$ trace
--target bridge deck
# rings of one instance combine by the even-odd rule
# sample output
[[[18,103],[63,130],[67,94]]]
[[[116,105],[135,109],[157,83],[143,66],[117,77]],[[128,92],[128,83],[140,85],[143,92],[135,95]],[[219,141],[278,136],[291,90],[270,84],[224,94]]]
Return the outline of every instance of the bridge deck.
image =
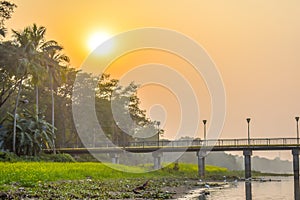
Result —
[[[132,142],[128,144],[128,146],[123,147],[119,147],[112,144],[104,144],[98,143],[97,147],[79,148],[59,148],[55,150],[64,153],[76,154],[95,153],[110,153],[127,151],[136,153],[140,153],[153,152],[158,150],[161,152],[195,152],[200,150],[223,151],[241,151],[245,149],[250,149],[254,151],[261,151],[284,150],[289,150],[297,148],[300,148],[299,139],[295,138],[260,138],[251,140],[245,139],[230,139],[208,140],[193,140],[165,141],[159,141],[159,144],[157,141],[137,142]],[[45,150],[46,152],[50,152],[52,150]]]

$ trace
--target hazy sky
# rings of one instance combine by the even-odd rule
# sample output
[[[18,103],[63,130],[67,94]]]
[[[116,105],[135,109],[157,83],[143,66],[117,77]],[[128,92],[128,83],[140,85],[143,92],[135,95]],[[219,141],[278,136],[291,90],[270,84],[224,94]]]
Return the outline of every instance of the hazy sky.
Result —
[[[112,1],[88,0],[84,1],[58,0],[46,0],[42,1],[30,0],[14,0],[18,7],[11,20],[6,23],[8,28],[21,29],[33,23],[47,27],[47,38],[56,40],[64,46],[67,55],[69,55],[73,66],[79,67],[90,52],[87,43],[93,33],[100,31],[113,35],[136,28],[147,27],[160,27],[175,30],[192,38],[205,48],[217,66],[224,83],[227,100],[227,109],[225,125],[221,137],[226,138],[246,138],[246,117],[251,117],[251,137],[294,137],[296,133],[295,115],[300,115],[300,1],[296,0],[283,1],[275,0],[247,0],[243,1],[233,0],[211,1],[150,0]],[[116,60],[108,70],[116,77],[120,77],[135,66],[150,63],[161,63],[177,70],[190,81],[198,98],[201,111],[200,120],[210,117],[210,97],[204,83],[200,77],[195,75],[191,66],[179,57],[165,52],[150,50],[144,50],[131,53]],[[173,94],[167,90],[154,85],[143,86],[139,92],[142,100],[142,107],[149,109],[154,104],[161,104],[165,106],[166,113],[166,137],[171,137],[173,132],[177,129],[180,118],[174,112],[179,107]],[[161,110],[154,110],[154,116],[162,119]],[[200,123],[199,137],[202,132],[203,127]]]

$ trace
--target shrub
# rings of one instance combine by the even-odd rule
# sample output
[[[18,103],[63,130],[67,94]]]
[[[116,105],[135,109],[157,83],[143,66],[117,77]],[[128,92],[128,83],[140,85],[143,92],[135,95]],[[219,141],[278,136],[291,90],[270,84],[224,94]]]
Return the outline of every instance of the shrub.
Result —
[[[41,153],[44,148],[52,149],[53,145],[52,125],[45,120],[45,116],[40,116],[38,117],[33,113],[26,109],[22,109],[24,110],[18,114],[17,118],[16,135],[16,146],[15,153],[18,155],[24,155],[35,156]],[[14,135],[13,131],[14,123],[14,116],[9,113],[8,117],[4,119],[2,128],[0,128],[0,148],[5,149],[9,149],[7,150],[13,151],[13,145]]]
[[[1,152],[0,150],[0,161],[3,162],[15,162],[19,161],[28,162],[38,162],[42,161],[49,162],[75,162],[75,160],[71,155],[67,154],[42,154],[38,156],[18,156],[15,154],[11,152]]]
[[[6,152],[0,151],[0,161],[3,162],[15,162],[20,161],[20,158],[15,154],[11,152]]]
[[[75,159],[69,154],[51,154],[46,156],[49,156],[50,160],[54,162],[75,162]]]

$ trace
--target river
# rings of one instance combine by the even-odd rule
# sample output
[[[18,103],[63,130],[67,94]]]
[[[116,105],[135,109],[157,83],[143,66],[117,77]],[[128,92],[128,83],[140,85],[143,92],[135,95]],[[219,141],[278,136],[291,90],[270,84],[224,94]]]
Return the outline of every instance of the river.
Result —
[[[261,182],[255,181],[252,182],[252,200],[294,200],[293,181],[293,177],[266,177],[266,179],[281,180],[280,182],[274,181]],[[217,189],[209,188],[210,194],[205,197],[207,198],[193,198],[191,199],[220,200],[245,200],[245,182],[239,182],[235,183],[230,183],[228,188],[221,189]]]

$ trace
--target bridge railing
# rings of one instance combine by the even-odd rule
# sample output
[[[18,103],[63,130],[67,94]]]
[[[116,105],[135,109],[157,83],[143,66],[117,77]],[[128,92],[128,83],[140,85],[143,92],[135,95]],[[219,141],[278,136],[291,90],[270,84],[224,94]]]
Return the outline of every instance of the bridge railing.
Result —
[[[168,140],[160,141],[147,141],[129,142],[128,147],[147,147],[151,146],[162,147],[177,147],[198,146],[215,146],[219,147],[230,146],[237,146],[235,147],[242,146],[259,146],[264,145],[262,146],[281,145],[297,145],[297,138],[254,138],[249,140],[247,139],[233,139],[203,140],[186,140],[166,141]]]
[[[117,145],[105,143],[99,141],[95,143],[85,146],[80,147],[82,148],[115,148],[116,146],[123,147],[134,147],[138,148],[157,147],[198,147],[207,146],[224,147],[228,146],[229,147],[254,146],[263,146],[286,145],[294,146],[299,145],[297,139],[298,138],[253,138],[249,140],[244,138],[240,139],[216,139],[202,140],[198,139],[192,140],[170,140],[150,141],[142,141],[128,142],[127,144]],[[63,147],[66,148],[79,148],[79,147],[75,147]]]

